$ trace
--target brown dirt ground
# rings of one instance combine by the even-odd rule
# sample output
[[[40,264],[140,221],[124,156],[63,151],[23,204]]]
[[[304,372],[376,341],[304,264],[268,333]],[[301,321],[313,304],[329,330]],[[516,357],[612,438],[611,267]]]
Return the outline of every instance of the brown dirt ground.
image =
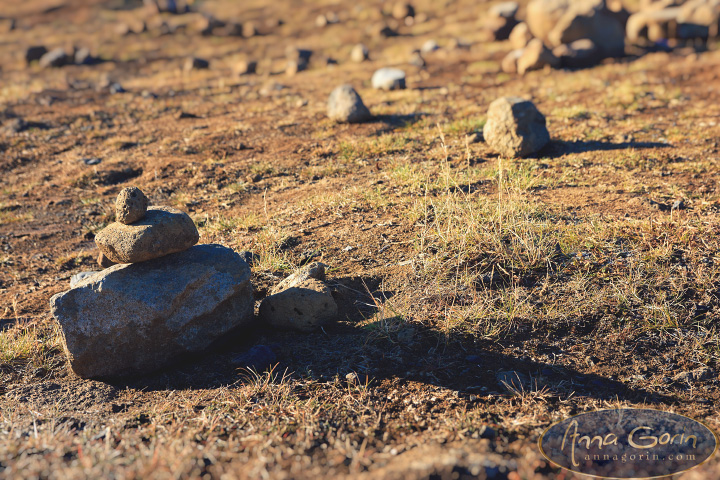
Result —
[[[148,33],[118,37],[114,30],[118,20],[137,13],[119,1],[33,0],[3,6],[1,15],[17,19],[18,28],[0,36],[0,125],[22,117],[25,131],[0,131],[0,278],[1,336],[32,330],[49,344],[43,355],[0,357],[0,478],[154,477],[263,478],[351,477],[388,478],[471,475],[476,455],[500,468],[497,478],[574,478],[544,462],[534,443],[551,422],[582,411],[619,405],[647,405],[686,414],[718,429],[718,378],[687,386],[661,380],[697,366],[699,350],[704,364],[717,368],[718,291],[691,292],[680,308],[704,304],[703,328],[680,327],[651,330],[606,324],[621,314],[604,306],[539,329],[529,317],[501,335],[480,335],[467,328],[447,328],[432,306],[446,301],[429,293],[415,307],[413,321],[383,309],[413,291],[433,292],[434,279],[417,276],[419,223],[412,209],[428,195],[422,186],[450,171],[480,171],[461,191],[490,200],[502,193],[492,171],[514,168],[526,202],[542,205],[567,222],[591,219],[616,226],[616,236],[657,244],[683,220],[707,226],[707,236],[677,241],[690,250],[704,243],[711,258],[717,253],[720,86],[719,50],[646,53],[578,71],[539,71],[520,77],[501,74],[498,63],[509,45],[479,41],[476,2],[415,2],[426,21],[399,29],[400,37],[378,38],[367,30],[382,21],[379,2],[208,2],[201,6],[221,17],[255,21],[262,34],[248,39],[204,37],[183,28],[164,36],[153,26]],[[112,204],[120,188],[139,185],[155,204],[172,204],[190,213],[201,229],[201,240],[278,257],[281,263],[261,263],[253,277],[258,299],[294,267],[312,259],[330,264],[330,282],[343,313],[337,323],[309,336],[260,330],[243,334],[202,358],[189,359],[166,371],[114,382],[85,381],[73,375],[53,338],[48,298],[65,289],[72,273],[95,268],[94,233],[112,220]],[[490,101],[505,94],[528,95],[547,116],[553,142],[537,160],[501,160],[483,143],[466,143],[466,136],[480,127]],[[324,117],[325,100],[334,86],[346,82],[354,84],[378,119],[361,125],[335,125]],[[47,70],[24,65],[22,55],[27,45],[86,45],[105,62]],[[274,373],[253,375],[233,368],[228,359],[255,344],[273,345],[279,357]],[[368,82],[374,69],[390,64],[406,68],[409,89],[395,92],[372,91]],[[454,37],[467,41],[469,48],[444,49],[428,56],[425,70],[407,64],[411,50],[432,37],[445,46]],[[311,69],[293,76],[284,75],[284,51],[289,44],[315,50]],[[495,378],[502,369],[523,372],[535,380],[527,391],[508,392]],[[347,60],[351,46],[360,40],[371,48],[371,61],[357,65]],[[241,58],[258,59],[258,75],[234,76],[232,64]],[[718,478],[720,463],[715,459],[681,478]],[[207,58],[212,68],[186,73],[181,68],[188,54]],[[341,22],[321,29],[315,26],[316,15],[335,10]],[[570,303],[583,289],[569,284],[553,301]],[[107,77],[127,90],[116,95],[98,87]],[[172,26],[189,22],[187,15],[161,17]],[[532,289],[533,275],[514,281]],[[686,209],[670,210],[674,200],[684,200]],[[96,166],[85,165],[86,158],[102,159]]]

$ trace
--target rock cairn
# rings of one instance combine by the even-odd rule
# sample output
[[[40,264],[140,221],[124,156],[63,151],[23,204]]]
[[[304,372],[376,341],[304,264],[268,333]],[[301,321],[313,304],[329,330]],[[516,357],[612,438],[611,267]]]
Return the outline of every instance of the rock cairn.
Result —
[[[227,334],[253,322],[253,291],[250,281],[250,268],[246,261],[231,249],[218,245],[195,245],[199,239],[198,231],[188,215],[169,207],[148,206],[147,198],[139,189],[132,187],[121,191],[116,203],[117,221],[97,234],[96,243],[104,257],[118,264],[101,271],[74,278],[72,288],[50,298],[51,312],[63,330],[64,347],[72,368],[78,375],[88,378],[107,378],[149,372],[168,365],[180,356],[203,351]]]

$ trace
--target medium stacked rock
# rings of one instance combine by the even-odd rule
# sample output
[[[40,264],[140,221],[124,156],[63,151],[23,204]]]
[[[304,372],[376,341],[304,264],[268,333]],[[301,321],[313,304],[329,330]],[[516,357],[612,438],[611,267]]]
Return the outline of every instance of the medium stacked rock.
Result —
[[[488,110],[487,121],[484,127],[483,135],[488,145],[503,156],[511,158],[516,157],[527,157],[537,152],[545,146],[550,140],[545,118],[537,109],[532,102],[516,97],[503,97],[492,102]]]
[[[558,67],[560,63],[556,56],[546,47],[542,41],[537,39],[532,39],[517,58],[517,72],[523,76],[527,71],[538,70],[548,66],[554,68]]]
[[[131,224],[125,224],[117,222],[111,224],[96,235],[95,242],[103,254],[110,260],[116,263],[138,263],[185,250],[196,244],[199,239],[198,231],[190,217],[185,213],[170,207],[160,207],[154,206],[148,208],[146,215],[141,219]]]
[[[77,275],[72,278],[71,289],[51,298],[51,311],[63,330],[64,346],[72,368],[78,375],[89,378],[121,376],[136,373],[143,373],[163,367],[182,354],[199,352],[238,327],[252,323],[254,302],[250,280],[250,267],[242,257],[230,249],[219,245],[196,245],[200,235],[188,214],[168,207],[148,207],[148,200],[141,190],[131,187],[121,191],[116,201],[117,220],[97,234],[96,243],[101,251],[99,262],[104,264],[119,263],[101,271]]]

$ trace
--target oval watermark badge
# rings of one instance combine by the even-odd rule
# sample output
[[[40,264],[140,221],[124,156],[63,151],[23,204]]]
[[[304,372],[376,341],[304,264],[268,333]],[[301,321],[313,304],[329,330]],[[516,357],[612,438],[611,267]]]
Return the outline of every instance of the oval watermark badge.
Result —
[[[703,463],[715,453],[718,445],[717,435],[702,423],[681,415],[657,410],[628,408],[603,410],[585,413],[566,419],[549,427],[539,439],[540,452],[551,462],[574,472],[603,478],[642,479],[672,475],[688,470]]]

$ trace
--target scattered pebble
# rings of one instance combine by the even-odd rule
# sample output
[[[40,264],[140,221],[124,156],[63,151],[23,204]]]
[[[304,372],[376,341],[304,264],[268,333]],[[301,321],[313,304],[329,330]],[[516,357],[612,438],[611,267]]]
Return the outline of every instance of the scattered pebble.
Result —
[[[395,19],[400,20],[404,20],[408,17],[415,17],[415,10],[412,4],[400,1],[394,4],[392,11],[392,15]]]
[[[249,60],[244,60],[237,63],[235,67],[235,73],[238,75],[246,75],[255,74],[257,70],[257,62]]]
[[[385,67],[378,70],[373,74],[371,81],[372,86],[376,89],[391,90],[402,89],[406,88],[406,76],[404,71],[396,68]]]
[[[353,47],[350,57],[353,62],[360,63],[368,59],[369,55],[369,51],[367,47],[363,44],[358,44]]]
[[[432,39],[425,41],[420,50],[422,54],[428,54],[440,49],[438,48],[440,48],[436,41]]]
[[[419,68],[423,68],[426,66],[426,62],[419,50],[418,52],[416,49],[411,55],[409,62],[410,64]]]
[[[43,46],[31,46],[26,49],[25,54],[25,60],[27,64],[29,64],[34,61],[40,60],[47,52],[47,48]]]
[[[693,383],[705,381],[715,377],[716,375],[714,370],[709,367],[703,366],[691,371],[687,371],[676,374],[672,379],[673,381],[683,383]]]
[[[194,70],[205,69],[209,68],[209,63],[207,60],[195,57],[190,57],[186,59],[184,66],[184,71],[188,72]]]

